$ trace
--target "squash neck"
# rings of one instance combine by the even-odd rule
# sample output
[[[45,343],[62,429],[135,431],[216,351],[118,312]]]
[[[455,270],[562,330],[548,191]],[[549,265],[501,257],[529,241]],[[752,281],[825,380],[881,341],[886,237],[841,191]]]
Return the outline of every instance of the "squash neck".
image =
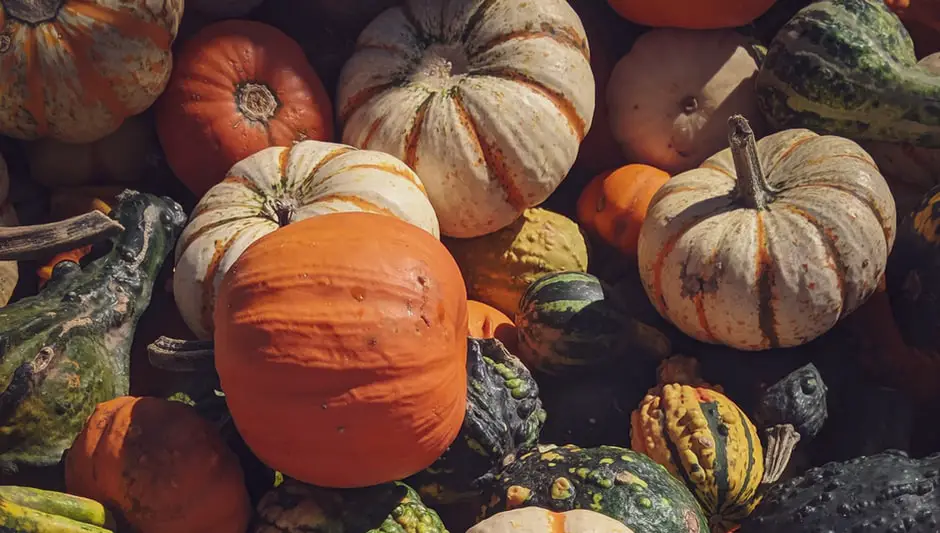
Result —
[[[765,210],[774,198],[774,192],[767,182],[760,164],[754,133],[747,120],[742,115],[735,115],[729,118],[730,131],[729,136],[729,143],[734,163],[737,184],[735,192],[737,201],[750,209]]]

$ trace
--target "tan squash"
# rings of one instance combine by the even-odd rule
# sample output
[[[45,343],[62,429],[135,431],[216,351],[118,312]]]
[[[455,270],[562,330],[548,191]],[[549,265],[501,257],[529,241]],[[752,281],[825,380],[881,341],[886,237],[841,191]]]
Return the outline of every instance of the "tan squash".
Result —
[[[314,216],[338,212],[357,211],[394,216],[421,228],[438,239],[439,233],[438,223],[421,181],[413,171],[394,157],[381,152],[362,150],[339,144],[316,141],[304,141],[289,148],[275,147],[265,149],[235,164],[222,182],[212,187],[196,206],[177,244],[174,278],[174,294],[181,313],[187,324],[199,338],[211,338],[215,295],[222,278],[235,261],[250,244],[281,227]]]
[[[470,528],[466,533],[633,533],[633,530],[617,520],[590,510],[578,509],[565,512],[556,512],[538,507],[526,507],[502,512],[488,518]]]
[[[498,2],[451,0],[432,2],[409,0],[380,14],[359,36],[356,52],[344,66],[338,86],[337,107],[345,144],[387,152],[401,159],[423,179],[446,236],[469,238],[491,233],[512,224],[526,208],[543,203],[565,177],[575,161],[581,141],[591,127],[595,101],[588,42],[580,19],[565,0],[506,0]]]
[[[659,313],[687,334],[703,342],[724,344],[744,351],[801,345],[819,336],[863,303],[875,289],[883,273],[896,233],[895,205],[887,184],[869,155],[853,141],[835,136],[820,136],[806,129],[785,130],[756,141],[744,117],[731,117],[730,147],[711,157],[697,169],[673,177],[655,194],[640,233],[638,259],[644,289]]]
[[[645,33],[637,39],[631,51],[618,62],[609,80],[607,96],[612,130],[627,160],[655,166],[673,175],[696,167],[705,159],[726,146],[728,118],[734,114],[742,114],[748,119],[758,136],[765,130],[753,86],[758,67],[749,51],[747,38],[731,30],[700,31],[673,29],[657,29]]]
[[[14,226],[19,224],[14,208],[9,201],[9,193],[10,181],[8,169],[1,153],[0,155],[0,227]],[[18,272],[18,263],[14,261],[2,261],[0,264],[0,306],[6,305],[9,301],[15,289],[19,279]]]

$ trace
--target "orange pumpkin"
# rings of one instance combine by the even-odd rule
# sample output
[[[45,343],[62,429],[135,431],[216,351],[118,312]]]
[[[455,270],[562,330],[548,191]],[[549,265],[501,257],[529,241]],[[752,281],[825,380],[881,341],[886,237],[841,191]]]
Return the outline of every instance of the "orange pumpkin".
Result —
[[[332,107],[322,82],[308,62],[300,46],[278,29],[258,22],[243,20],[228,20],[205,27],[183,46],[167,90],[158,102],[156,118],[158,136],[168,163],[175,174],[198,197],[224,178],[227,171],[237,162],[271,146],[288,146],[303,140],[331,140],[333,133]]]
[[[138,533],[244,533],[248,525],[251,508],[238,458],[224,443],[214,428],[187,405],[157,398],[124,396],[98,405],[67,453],[65,461],[65,479],[68,492],[99,501],[119,513]]]
[[[663,2],[644,0],[608,0],[609,4],[623,17],[637,24],[660,28],[665,27],[691,29],[709,29],[732,28],[748,24],[768,10],[776,0],[674,0]]]
[[[468,314],[469,336],[477,338],[496,338],[512,353],[516,353],[517,340],[517,331],[513,322],[508,316],[496,309],[482,302],[468,299]]]
[[[668,173],[651,166],[639,164],[630,164],[614,170],[602,173],[594,178],[582,192],[577,203],[578,222],[590,232],[628,256],[636,257],[639,233],[652,197],[670,177]]]
[[[214,315],[215,364],[235,423],[245,442],[264,463],[290,477],[318,486],[340,488],[370,486],[407,477],[431,465],[455,439],[462,424],[466,403],[466,358],[468,327],[466,290],[457,265],[444,246],[428,232],[396,218],[372,213],[335,213],[301,220],[262,237],[244,251],[221,281]]]

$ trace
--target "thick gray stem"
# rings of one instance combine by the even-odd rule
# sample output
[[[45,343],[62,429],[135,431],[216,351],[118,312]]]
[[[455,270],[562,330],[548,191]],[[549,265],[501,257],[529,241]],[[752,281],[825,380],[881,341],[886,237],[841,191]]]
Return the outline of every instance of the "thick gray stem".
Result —
[[[746,207],[751,209],[764,210],[773,199],[773,192],[767,183],[760,164],[754,134],[747,120],[742,115],[733,115],[729,120],[730,131],[729,136],[729,143],[734,162],[737,179],[737,185],[736,190],[739,201]]]

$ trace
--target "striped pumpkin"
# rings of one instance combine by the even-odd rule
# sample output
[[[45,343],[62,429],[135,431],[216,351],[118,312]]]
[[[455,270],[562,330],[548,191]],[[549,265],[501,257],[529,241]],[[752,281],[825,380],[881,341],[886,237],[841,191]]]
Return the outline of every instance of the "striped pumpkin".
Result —
[[[595,105],[595,89],[587,38],[579,17],[565,0],[443,0],[435,2],[410,0],[381,14],[359,35],[356,52],[343,68],[338,86],[337,105],[345,143],[394,154],[413,168],[424,180],[446,236],[465,238],[485,235],[510,225],[527,208],[544,202],[566,176],[579,152],[579,145],[590,128]]]
[[[34,0],[0,2],[0,95],[0,134],[23,139],[51,138],[72,143],[93,142],[115,131],[127,117],[141,113],[150,106],[165,88],[172,68],[171,45],[174,41],[183,11],[183,0]]]
[[[439,238],[438,221],[421,182],[414,172],[396,158],[380,152],[361,150],[339,144],[316,141],[305,141],[290,147],[273,147],[265,149],[237,163],[222,182],[211,188],[196,206],[177,244],[173,285],[175,298],[183,319],[198,338],[211,338],[215,294],[224,274],[249,245],[282,226],[313,216],[337,212],[358,211],[391,215],[417,226]]]
[[[631,448],[646,455],[665,467],[690,489],[709,517],[713,532],[729,531],[759,504],[757,490],[763,478],[764,467],[762,446],[755,427],[739,407],[723,394],[707,388],[672,383],[653,390],[641,402],[631,416]]]
[[[725,344],[741,350],[759,350],[800,345],[820,336],[864,302],[876,288],[894,242],[896,227],[894,199],[871,157],[853,141],[835,136],[819,136],[806,129],[785,130],[756,141],[744,117],[731,117],[731,147],[706,160],[700,167],[671,178],[654,196],[641,229],[638,254],[640,273],[646,293],[660,314],[690,336],[704,342]]]

